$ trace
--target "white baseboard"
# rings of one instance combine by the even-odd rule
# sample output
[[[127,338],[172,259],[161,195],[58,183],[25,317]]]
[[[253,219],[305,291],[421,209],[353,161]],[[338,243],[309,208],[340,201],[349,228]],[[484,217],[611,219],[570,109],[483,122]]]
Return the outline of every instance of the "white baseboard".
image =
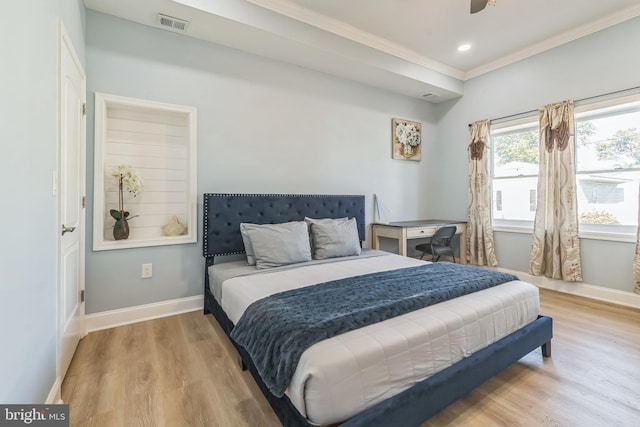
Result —
[[[640,295],[633,293],[605,287],[586,284],[579,282],[567,282],[556,279],[552,279],[542,276],[533,276],[527,273],[501,268],[497,268],[497,270],[517,275],[522,280],[531,283],[541,288],[554,290],[565,293],[584,297],[625,306],[633,308],[640,309]]]
[[[85,316],[85,327],[86,333],[139,322],[203,309],[203,296],[195,296],[124,308],[91,314]],[[640,309],[640,295],[634,293],[576,282],[569,282],[538,276],[533,276],[523,272],[501,268],[497,268],[497,270],[517,275],[522,280],[533,284],[539,287],[625,306]],[[57,384],[57,392],[55,383],[46,402],[51,403],[58,401],[60,384]]]
[[[46,399],[45,404],[49,405],[50,404],[59,404],[63,403],[61,397],[61,380],[57,377]]]
[[[203,309],[204,303],[203,296],[189,297],[130,307],[85,315],[85,332],[91,332],[144,321]]]

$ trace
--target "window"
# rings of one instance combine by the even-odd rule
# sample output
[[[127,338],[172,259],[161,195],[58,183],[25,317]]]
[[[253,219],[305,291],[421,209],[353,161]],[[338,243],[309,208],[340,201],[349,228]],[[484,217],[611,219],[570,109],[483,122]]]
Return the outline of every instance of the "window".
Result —
[[[638,183],[640,179],[640,96],[630,97],[576,108],[576,121],[578,208],[581,232],[634,234],[637,225],[638,211]]]
[[[536,195],[539,157],[538,149],[539,145],[538,141],[539,137],[538,127],[533,118],[528,118],[525,123],[515,123],[511,122],[502,126],[498,125],[493,126],[491,138],[492,168],[492,181],[493,189],[496,199],[493,205],[493,213],[494,225],[513,226],[532,226],[535,213],[535,193]]]
[[[591,237],[634,241],[638,222],[638,200],[640,176],[640,94],[576,107],[576,171],[579,224],[581,237]],[[493,126],[491,134],[492,148],[492,185],[495,199],[493,205],[493,223],[496,228],[513,226],[532,227],[537,203],[537,188],[539,153],[539,129],[536,117],[530,117]]]

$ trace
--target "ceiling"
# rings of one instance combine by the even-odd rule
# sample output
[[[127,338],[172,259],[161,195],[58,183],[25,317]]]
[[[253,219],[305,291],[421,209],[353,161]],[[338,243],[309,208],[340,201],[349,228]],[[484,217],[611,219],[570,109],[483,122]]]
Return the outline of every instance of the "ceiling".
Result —
[[[476,14],[469,14],[469,0],[125,0],[84,0],[87,8],[158,28],[158,12],[190,22],[183,34],[267,57],[310,68],[434,103],[462,96],[464,81],[477,76],[640,15],[640,3],[636,0],[500,0]],[[464,53],[456,49],[461,44],[470,44],[472,48]]]

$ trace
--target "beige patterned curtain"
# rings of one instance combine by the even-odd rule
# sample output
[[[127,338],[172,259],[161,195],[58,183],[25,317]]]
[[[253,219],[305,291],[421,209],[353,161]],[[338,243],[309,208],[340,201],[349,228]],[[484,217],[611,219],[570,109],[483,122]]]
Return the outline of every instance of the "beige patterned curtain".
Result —
[[[470,141],[468,146],[469,158],[469,184],[468,207],[467,242],[467,258],[471,264],[479,265],[498,266],[494,250],[494,242],[491,215],[491,192],[489,184],[488,165],[488,155],[490,131],[490,120],[475,121],[471,127]]]
[[[532,250],[530,264],[530,273],[568,281],[582,281],[579,241],[578,237],[577,192],[575,169],[575,129],[573,100],[542,107],[539,111],[540,129],[540,165],[537,198],[537,207],[535,215]]]
[[[638,212],[638,220],[637,239],[635,252],[634,263],[634,269],[635,283],[634,292],[640,294],[640,187],[639,189],[639,194],[638,199],[639,203]]]

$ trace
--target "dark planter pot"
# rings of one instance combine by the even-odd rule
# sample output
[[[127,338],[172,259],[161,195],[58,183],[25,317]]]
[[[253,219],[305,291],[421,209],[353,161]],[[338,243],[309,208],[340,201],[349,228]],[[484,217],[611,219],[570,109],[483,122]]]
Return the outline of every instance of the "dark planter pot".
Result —
[[[126,219],[116,220],[113,229],[113,236],[115,240],[123,240],[128,238],[130,231],[128,223]]]

